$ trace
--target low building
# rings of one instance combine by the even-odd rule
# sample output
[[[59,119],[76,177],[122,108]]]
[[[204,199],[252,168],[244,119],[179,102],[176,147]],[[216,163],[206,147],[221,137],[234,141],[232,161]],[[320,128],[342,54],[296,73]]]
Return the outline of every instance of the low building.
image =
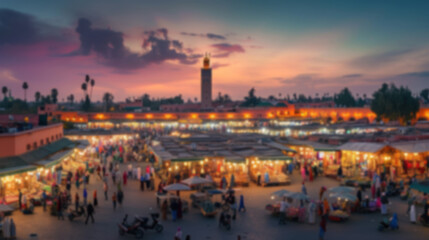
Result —
[[[62,138],[63,136],[63,125],[60,123],[46,126],[36,127],[32,129],[24,131],[12,133],[6,133],[0,134],[0,147],[1,145],[0,157],[4,157],[15,156],[27,153],[27,152],[38,149],[38,148],[54,142]]]

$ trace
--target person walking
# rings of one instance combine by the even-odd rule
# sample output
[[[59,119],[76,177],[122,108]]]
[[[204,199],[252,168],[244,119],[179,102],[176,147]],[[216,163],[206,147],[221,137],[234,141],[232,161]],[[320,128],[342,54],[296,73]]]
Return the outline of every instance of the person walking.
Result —
[[[126,171],[124,171],[123,174],[123,185],[125,186],[127,184],[127,180],[128,176]]]
[[[416,223],[416,206],[415,208],[416,202],[414,201],[411,206],[410,209],[410,214],[409,212],[410,218],[410,222],[414,224]]]
[[[178,204],[176,200],[174,199],[171,200],[170,209],[171,207],[172,220],[175,221],[177,220],[177,216]]]
[[[163,220],[167,220],[168,206],[167,200],[164,200],[161,207],[162,217]]]
[[[182,202],[180,198],[179,197],[177,204],[178,202],[177,217],[178,219],[182,219],[183,216],[182,211]]]
[[[46,190],[43,190],[42,195],[42,199],[43,211],[46,212],[47,198]]]
[[[280,203],[279,214],[280,215],[279,218],[279,224],[286,224],[286,212],[287,206],[286,197],[284,197]]]
[[[108,186],[106,182],[104,182],[103,185],[104,194],[105,198],[105,201],[108,201]]]
[[[151,172],[150,177],[150,187],[151,191],[154,191],[155,189],[155,178],[153,174]]]
[[[76,191],[75,198],[75,210],[78,211],[79,207],[79,195]]]
[[[319,234],[319,240],[324,240],[324,236],[326,232],[326,226],[327,222],[326,218],[328,217],[324,216],[321,219],[320,223]]]
[[[93,195],[93,199],[94,207],[96,207],[98,205],[97,192],[94,188]]]
[[[69,191],[71,190],[71,179],[69,178],[67,178],[66,183],[66,190]]]
[[[112,196],[113,209],[116,210],[117,196],[116,192],[114,192]]]
[[[62,212],[63,210],[63,204],[62,199],[60,195],[58,195],[57,200],[57,216],[59,221],[60,219],[64,220],[64,217]]]
[[[119,188],[117,195],[117,199],[120,206],[122,206],[123,198],[124,198],[124,194],[122,190],[120,189]]]
[[[76,189],[79,189],[79,184],[80,186],[79,177],[80,179],[79,174],[76,170],[75,179],[75,183]]]
[[[87,204],[87,193],[86,186],[83,190],[83,205],[86,206]]]
[[[240,195],[240,201],[239,205],[238,212],[246,212],[246,208],[244,204],[244,196],[242,195]]]
[[[389,202],[387,197],[385,193],[383,191],[381,198],[381,213],[382,215],[386,215],[387,213],[387,205]]]
[[[145,180],[143,175],[141,175],[140,178],[140,190],[143,191],[144,191]]]
[[[337,171],[337,175],[340,180],[342,179],[343,175],[343,170],[341,165],[339,165],[339,167]]]
[[[183,233],[182,232],[180,227],[178,227],[177,232],[176,231],[174,239],[177,240],[181,240],[182,238]]]
[[[86,219],[85,224],[87,224],[90,217],[91,217],[92,223],[94,223],[94,218],[93,214],[95,213],[95,211],[93,206],[90,201],[87,206],[87,215]]]
[[[316,220],[316,205],[314,201],[311,201],[309,205],[308,206],[308,221],[310,224],[314,224]]]
[[[301,168],[301,173],[302,181],[305,182],[306,180],[306,171],[304,166],[302,167]]]
[[[19,191],[19,195],[18,199],[19,209],[22,210],[22,196],[23,196],[20,188]]]
[[[149,172],[147,173],[146,174],[145,180],[146,182],[146,188],[149,192],[150,191],[151,179],[150,172]]]
[[[307,195],[307,190],[305,184],[305,180],[304,182],[303,180],[301,189],[303,194]]]
[[[227,198],[227,202],[230,206],[231,210],[233,211],[232,220],[235,220],[236,218],[237,207],[236,203],[236,199],[234,194],[234,190],[233,192],[232,190]]]

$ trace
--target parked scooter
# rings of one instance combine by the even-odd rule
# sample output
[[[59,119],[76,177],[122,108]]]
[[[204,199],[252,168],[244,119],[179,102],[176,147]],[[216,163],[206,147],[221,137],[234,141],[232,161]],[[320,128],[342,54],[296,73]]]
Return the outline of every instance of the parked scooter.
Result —
[[[136,216],[136,219],[141,222],[140,226],[145,230],[154,230],[159,233],[161,233],[163,230],[163,225],[158,221],[159,215],[158,213],[153,213],[149,215],[151,215],[152,223],[149,224],[149,219],[148,217],[144,217]]]
[[[420,215],[419,218],[419,222],[424,226],[429,227],[429,217],[425,214],[424,213]]]
[[[68,214],[68,218],[71,222],[72,221],[76,218],[78,217],[85,216],[85,211],[83,207],[81,205],[78,209],[78,211],[70,209]]]
[[[221,227],[225,227],[227,231],[231,229],[231,215],[227,212],[229,211],[222,211],[221,216],[220,214],[219,225]]]
[[[385,218],[384,220],[379,223],[378,229],[379,231],[394,230],[398,230],[399,228],[397,217],[397,215],[395,212],[392,217],[389,219]]]
[[[135,235],[136,238],[139,239],[143,238],[144,234],[144,230],[141,226],[140,228],[141,222],[136,219],[132,224],[128,224],[127,221],[128,215],[126,214],[122,222],[123,223],[118,224],[119,230],[119,234],[120,236],[124,236],[125,234],[134,235]]]

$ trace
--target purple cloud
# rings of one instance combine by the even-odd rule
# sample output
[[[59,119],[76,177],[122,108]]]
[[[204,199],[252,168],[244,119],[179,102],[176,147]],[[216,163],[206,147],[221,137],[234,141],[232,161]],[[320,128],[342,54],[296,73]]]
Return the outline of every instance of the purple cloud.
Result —
[[[211,45],[216,51],[216,53],[212,56],[215,57],[219,58],[228,57],[233,53],[244,53],[245,51],[245,50],[242,46],[238,44],[221,43],[219,44],[215,44]]]
[[[183,64],[194,64],[202,56],[198,54],[188,54],[189,51],[183,49],[183,43],[177,40],[169,39],[168,34],[168,30],[164,28],[153,30],[145,31],[142,47],[146,52],[142,54],[131,52],[124,44],[123,37],[123,33],[108,29],[93,28],[91,22],[86,18],[79,19],[76,31],[79,35],[81,44],[79,49],[69,54],[69,56],[78,55],[89,55],[93,53],[97,54],[103,64],[109,66],[119,69],[132,69],[143,68],[151,64],[158,64],[168,60],[176,60]]]
[[[222,35],[218,34],[210,33],[202,34],[204,33],[197,33],[185,32],[181,32],[181,35],[187,36],[198,37],[202,37],[207,38],[213,40],[226,40],[226,37]]]

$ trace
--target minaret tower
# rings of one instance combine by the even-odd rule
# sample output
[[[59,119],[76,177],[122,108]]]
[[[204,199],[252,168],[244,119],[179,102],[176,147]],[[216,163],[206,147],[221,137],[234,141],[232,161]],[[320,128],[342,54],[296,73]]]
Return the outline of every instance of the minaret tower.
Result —
[[[212,70],[210,67],[210,55],[206,53],[203,62],[203,67],[201,70],[201,109],[205,110],[213,108],[212,107]]]

